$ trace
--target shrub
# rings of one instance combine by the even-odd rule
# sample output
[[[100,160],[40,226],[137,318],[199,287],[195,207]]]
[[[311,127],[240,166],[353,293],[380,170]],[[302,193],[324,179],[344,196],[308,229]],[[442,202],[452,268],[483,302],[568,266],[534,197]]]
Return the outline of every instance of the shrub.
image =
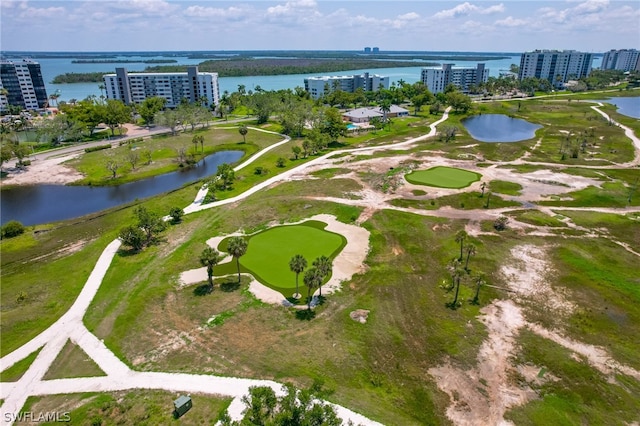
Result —
[[[506,229],[507,229],[508,217],[504,216],[501,216],[495,220],[493,225],[496,230],[498,231],[502,231]]]
[[[171,209],[169,214],[173,223],[179,223],[181,220],[184,214],[184,210],[178,207],[174,207]]]
[[[97,151],[102,150],[109,149],[111,148],[111,144],[103,144],[105,145],[101,145],[93,147],[85,148],[85,152],[88,153]]]
[[[12,220],[3,225],[0,229],[0,238],[11,238],[20,235],[24,233],[25,229],[24,225],[18,221]]]
[[[276,166],[280,168],[284,167],[286,163],[286,159],[282,157],[279,157],[276,162]]]

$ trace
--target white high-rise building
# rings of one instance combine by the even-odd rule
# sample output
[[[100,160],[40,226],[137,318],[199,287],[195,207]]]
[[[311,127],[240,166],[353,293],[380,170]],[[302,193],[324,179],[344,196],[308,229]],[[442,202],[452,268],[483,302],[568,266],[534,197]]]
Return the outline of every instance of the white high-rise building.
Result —
[[[204,100],[208,106],[219,105],[219,96],[218,73],[199,72],[197,66],[189,66],[187,72],[165,73],[128,73],[125,68],[116,68],[116,73],[103,75],[107,98],[120,100],[127,104],[139,103],[149,97],[160,97],[165,98],[167,107],[175,107],[181,103],[184,98],[191,102],[196,102]]]
[[[635,70],[640,71],[640,51],[633,49],[622,49],[618,50],[611,50],[605,53],[603,57],[600,69],[605,70],[612,70],[631,71]]]
[[[427,68],[423,68],[421,72],[421,80],[432,93],[442,93],[449,84],[454,84],[461,92],[468,92],[471,85],[477,85],[488,80],[489,75],[489,71],[484,64],[478,64],[476,68],[453,68],[453,64],[443,64],[441,69]]]
[[[353,93],[356,89],[361,88],[365,91],[378,91],[381,87],[384,89],[389,89],[389,77],[377,75],[369,75],[369,72],[362,75],[342,76],[325,76],[304,78],[305,89],[313,99],[318,99],[326,93],[329,93],[335,90],[341,90],[345,92]]]
[[[518,77],[519,80],[530,77],[548,80],[554,87],[562,88],[567,81],[587,77],[591,71],[593,58],[593,54],[571,50],[557,51],[559,50],[536,50],[531,52],[526,52],[521,55],[520,67]]]

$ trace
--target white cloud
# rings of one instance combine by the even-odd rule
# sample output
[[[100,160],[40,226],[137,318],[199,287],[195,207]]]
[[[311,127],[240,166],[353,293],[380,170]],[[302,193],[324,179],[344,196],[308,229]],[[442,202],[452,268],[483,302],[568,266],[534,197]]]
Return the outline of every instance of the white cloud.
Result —
[[[486,14],[499,13],[504,12],[505,9],[502,3],[484,8],[470,3],[466,2],[449,9],[443,10],[434,14],[433,17],[439,19],[449,18],[453,18],[461,16],[466,16],[472,14]]]
[[[495,21],[495,26],[502,27],[515,27],[524,26],[528,25],[528,21],[524,19],[515,18],[511,16],[508,16],[507,18],[500,20]]]
[[[191,18],[206,18],[211,19],[215,18],[226,19],[238,19],[247,15],[247,10],[238,7],[220,8],[197,6],[188,6],[183,12],[184,15]]]

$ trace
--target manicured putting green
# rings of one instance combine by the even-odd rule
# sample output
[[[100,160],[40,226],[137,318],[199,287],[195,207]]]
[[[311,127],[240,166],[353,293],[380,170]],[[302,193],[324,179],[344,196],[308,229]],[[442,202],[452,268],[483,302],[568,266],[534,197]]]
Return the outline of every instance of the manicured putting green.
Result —
[[[481,174],[461,169],[442,166],[438,166],[425,170],[413,171],[405,176],[406,180],[413,184],[445,188],[454,188],[458,189],[468,186],[481,178]]]
[[[289,269],[289,261],[295,254],[301,254],[307,259],[309,269],[314,259],[323,255],[333,259],[342,249],[346,244],[346,239],[341,235],[324,230],[326,223],[315,221],[310,221],[300,224],[274,227],[249,237],[247,253],[240,258],[240,265],[262,283],[273,289],[283,292],[287,298],[295,291],[295,274]],[[304,271],[299,277],[299,287],[304,289],[303,280]],[[219,250],[226,250],[226,239],[219,246]]]

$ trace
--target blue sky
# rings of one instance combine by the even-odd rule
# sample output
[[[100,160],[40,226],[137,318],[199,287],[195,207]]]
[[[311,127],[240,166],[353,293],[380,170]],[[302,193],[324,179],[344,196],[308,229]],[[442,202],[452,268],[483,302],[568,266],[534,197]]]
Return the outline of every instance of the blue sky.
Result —
[[[277,49],[312,50],[359,50],[366,46],[377,46],[384,50],[463,51],[519,52],[536,49],[572,49],[595,52],[624,48],[640,48],[640,1],[590,0],[544,1],[439,1],[351,0],[333,1],[313,0],[249,1],[133,0],[114,1],[96,0],[88,1],[0,0],[0,49],[6,50],[61,51],[212,50],[254,50]]]

